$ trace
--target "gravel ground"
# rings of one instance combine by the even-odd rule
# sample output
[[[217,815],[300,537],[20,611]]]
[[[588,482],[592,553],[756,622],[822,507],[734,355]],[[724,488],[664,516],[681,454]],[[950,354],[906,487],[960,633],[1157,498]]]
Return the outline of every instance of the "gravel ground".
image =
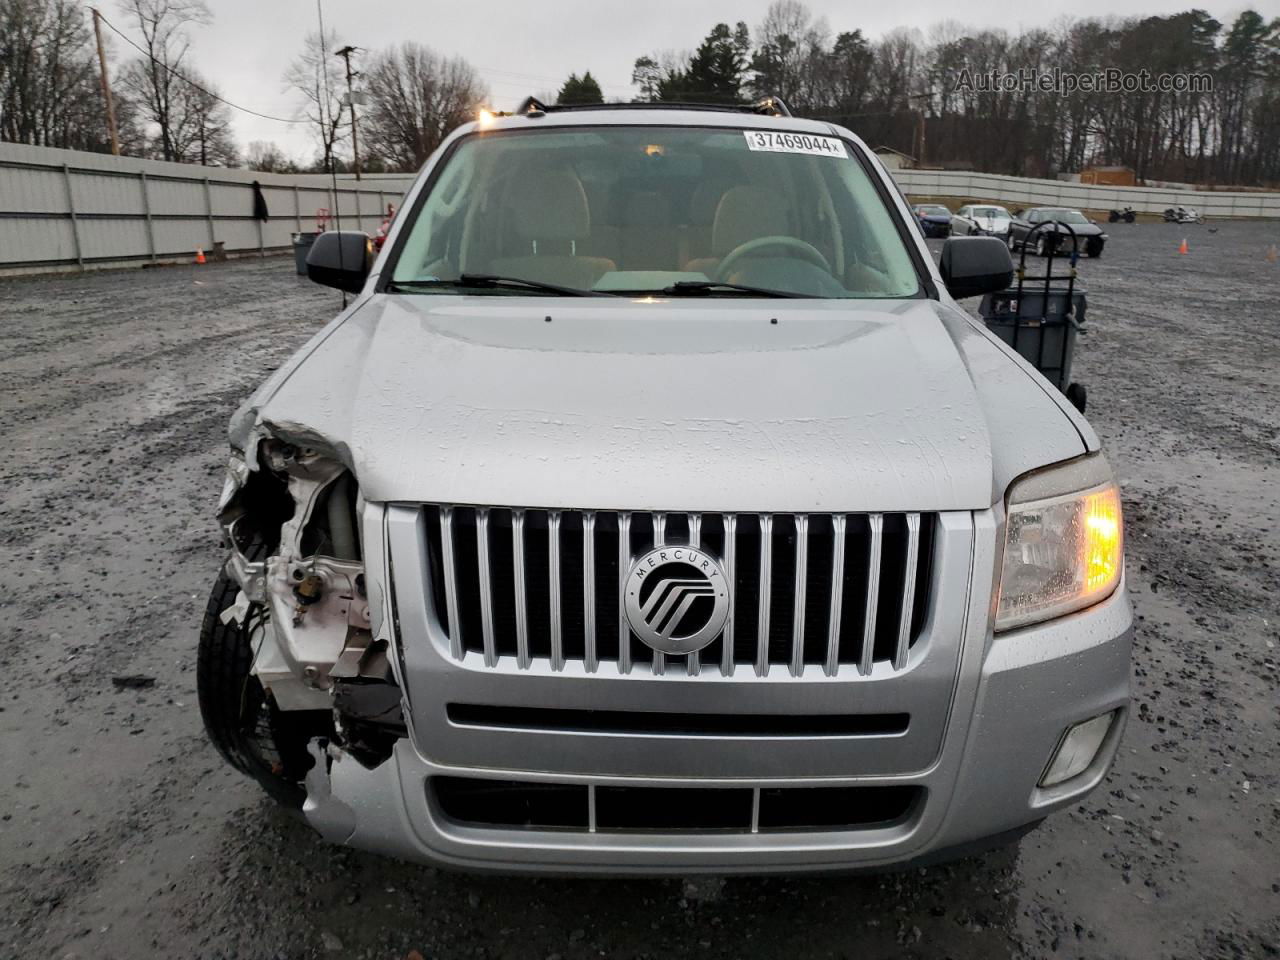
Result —
[[[1225,224],[1216,228],[1117,224],[1103,260],[1081,264],[1091,288],[1090,334],[1081,346],[1075,373],[1090,389],[1090,415],[1126,488],[1129,580],[1139,618],[1133,714],[1111,779],[1082,805],[1054,817],[1014,849],[942,867],[889,876],[811,880],[534,881],[455,875],[325,846],[222,763],[202,736],[194,689],[195,631],[221,552],[212,515],[221,480],[227,417],[238,402],[337,308],[337,295],[296,278],[287,259],[0,282],[0,465],[4,592],[0,597],[0,764],[0,957],[400,958],[547,957],[1261,957],[1280,953],[1280,741],[1276,643],[1280,636],[1280,369],[1276,348],[1280,265],[1265,260],[1280,224]],[[152,689],[115,690],[112,675],[155,675]],[[1185,234],[1192,252],[1174,251]]]

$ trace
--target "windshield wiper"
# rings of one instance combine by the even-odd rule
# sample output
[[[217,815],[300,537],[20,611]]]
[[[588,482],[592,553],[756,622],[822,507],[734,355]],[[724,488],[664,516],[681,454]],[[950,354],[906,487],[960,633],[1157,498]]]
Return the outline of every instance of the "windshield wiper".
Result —
[[[783,298],[805,298],[809,295],[779,290],[732,283],[706,280],[708,281],[678,281],[662,289],[660,293],[672,296],[697,295],[709,295],[718,290],[733,291],[766,297]]]
[[[463,273],[456,279],[436,279],[391,281],[390,289],[425,289],[445,287],[468,289],[498,289],[505,288],[524,289],[562,296],[587,296],[594,297],[615,296],[610,293],[564,286],[516,277],[482,274]]]

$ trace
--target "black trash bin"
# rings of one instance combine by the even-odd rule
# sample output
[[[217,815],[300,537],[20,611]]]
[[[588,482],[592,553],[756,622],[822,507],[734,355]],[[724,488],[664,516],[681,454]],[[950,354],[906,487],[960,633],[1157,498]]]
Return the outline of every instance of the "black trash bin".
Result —
[[[1072,381],[1072,366],[1077,335],[1084,335],[1087,295],[1077,278],[1078,240],[1070,224],[1046,221],[1033,228],[1023,242],[1022,253],[1016,272],[1017,282],[1011,288],[985,295],[978,311],[988,328],[1029,362],[1083,414],[1087,401],[1085,385]],[[1026,256],[1038,232],[1048,227],[1056,230],[1060,225],[1072,244],[1066,272],[1054,274],[1054,263],[1063,259],[1058,253],[1061,243],[1050,244],[1042,276],[1027,275]]]
[[[1054,278],[1049,289],[1020,290],[1015,286],[1003,291],[985,295],[978,311],[988,327],[1030,362],[1059,390],[1066,392],[1072,382],[1071,378],[1076,336],[1084,329],[1087,306],[1087,296],[1082,284],[1076,281],[1069,290],[1069,280]]]
[[[309,251],[317,236],[318,232],[303,232],[293,234],[293,247],[295,258],[296,271],[299,276],[307,276],[306,262]]]

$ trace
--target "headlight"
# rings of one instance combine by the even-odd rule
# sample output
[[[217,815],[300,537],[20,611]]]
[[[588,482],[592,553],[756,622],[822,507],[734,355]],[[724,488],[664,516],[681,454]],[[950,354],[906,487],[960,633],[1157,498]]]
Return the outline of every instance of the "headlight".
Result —
[[[1005,544],[994,630],[1000,631],[1058,617],[1101,601],[1115,590],[1123,568],[1121,498],[1104,458],[1097,455],[1027,476],[1013,484],[1009,493]]]

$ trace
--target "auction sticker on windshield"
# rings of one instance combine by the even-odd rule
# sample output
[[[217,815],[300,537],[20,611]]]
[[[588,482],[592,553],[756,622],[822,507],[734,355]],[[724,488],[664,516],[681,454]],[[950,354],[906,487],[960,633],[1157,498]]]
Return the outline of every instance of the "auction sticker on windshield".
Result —
[[[749,149],[755,151],[780,152],[846,158],[847,154],[844,143],[838,138],[788,132],[756,131],[748,130],[743,132]]]

